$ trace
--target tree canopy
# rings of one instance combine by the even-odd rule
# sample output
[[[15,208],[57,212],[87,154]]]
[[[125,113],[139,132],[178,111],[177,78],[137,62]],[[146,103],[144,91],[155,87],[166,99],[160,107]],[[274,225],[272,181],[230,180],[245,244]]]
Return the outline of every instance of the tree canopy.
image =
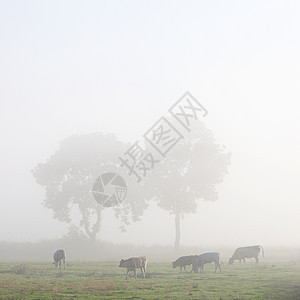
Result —
[[[194,124],[192,131],[188,134],[166,154],[166,157],[155,170],[155,176],[151,177],[151,183],[155,190],[156,195],[155,199],[159,207],[175,215],[175,230],[176,234],[174,247],[178,249],[180,244],[180,219],[185,214],[196,212],[198,200],[214,201],[218,199],[218,195],[216,187],[222,182],[230,164],[231,154],[225,152],[224,147],[217,144],[211,132],[199,121]]]
[[[72,224],[71,213],[73,207],[77,206],[79,210],[81,217],[80,227],[91,240],[95,239],[97,234],[100,230],[101,222],[101,213],[105,208],[95,201],[92,195],[91,191],[93,183],[98,176],[106,172],[115,172],[125,175],[125,171],[117,167],[118,163],[118,156],[127,150],[129,145],[120,141],[113,135],[105,135],[101,133],[96,133],[87,135],[74,135],[67,138],[61,142],[57,151],[48,159],[46,163],[38,163],[32,172],[38,184],[42,185],[45,189],[46,194],[44,202],[45,207],[51,209],[55,218],[60,221]],[[147,190],[140,185],[132,185],[133,178],[127,176],[126,181],[131,186],[126,197],[126,201],[120,206],[114,208],[116,216],[120,218],[122,222],[122,229],[125,230],[125,226],[132,220],[138,220],[147,206],[146,199],[152,196],[147,195]],[[94,220],[93,225],[90,220]],[[74,232],[74,223],[72,229]]]
[[[39,163],[32,172],[37,182],[45,188],[46,196],[43,204],[53,211],[54,217],[60,221],[71,224],[72,235],[75,235],[76,228],[72,222],[71,212],[73,207],[77,206],[81,215],[81,219],[78,231],[82,230],[93,241],[100,230],[102,213],[105,207],[96,202],[92,195],[91,190],[95,179],[100,175],[106,172],[114,172],[122,176],[126,181],[128,188],[126,199],[120,206],[114,207],[115,214],[121,221],[121,229],[124,230],[131,221],[139,220],[147,206],[149,200],[154,199],[159,207],[175,215],[175,248],[179,248],[180,242],[180,219],[186,214],[196,212],[199,200],[214,201],[218,199],[217,186],[222,182],[230,164],[231,153],[226,153],[224,147],[217,144],[212,133],[199,121],[193,125],[193,130],[189,133],[167,153],[166,157],[156,164],[154,169],[138,184],[135,176],[129,176],[127,169],[119,167],[120,163],[118,158],[130,148],[130,144],[124,143],[116,139],[115,135],[105,135],[101,133],[97,133],[86,135],[73,135],[62,141],[57,151],[44,163]],[[146,150],[150,150],[149,145],[146,144]]]

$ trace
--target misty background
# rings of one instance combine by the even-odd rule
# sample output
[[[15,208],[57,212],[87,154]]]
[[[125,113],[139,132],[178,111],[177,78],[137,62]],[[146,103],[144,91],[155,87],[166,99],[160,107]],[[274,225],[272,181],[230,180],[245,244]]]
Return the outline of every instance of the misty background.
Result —
[[[52,211],[44,207],[45,191],[33,178],[31,171],[40,162],[44,163],[59,149],[59,142],[74,134],[113,133],[122,141],[132,143],[142,138],[143,134],[188,90],[209,112],[202,122],[211,130],[217,143],[225,146],[226,152],[231,152],[231,163],[223,183],[217,186],[218,200],[214,202],[198,201],[197,213],[185,215],[181,223],[181,245],[186,246],[214,247],[219,245],[234,247],[255,244],[278,247],[299,247],[300,209],[299,199],[300,157],[299,119],[300,73],[300,3],[296,1],[107,1],[25,1],[0,1],[0,117],[2,141],[0,151],[1,179],[0,241],[35,241],[61,238],[68,233],[69,225],[55,220]],[[124,243],[140,246],[173,245],[175,236],[174,217],[152,203],[138,222],[131,224],[124,233],[119,230],[120,220],[116,219],[112,209],[105,209],[98,239],[109,243]]]

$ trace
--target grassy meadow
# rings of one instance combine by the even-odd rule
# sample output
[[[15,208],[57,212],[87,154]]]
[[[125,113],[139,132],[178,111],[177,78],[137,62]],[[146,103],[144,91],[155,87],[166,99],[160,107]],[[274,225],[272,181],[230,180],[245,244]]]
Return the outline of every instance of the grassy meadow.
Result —
[[[20,266],[21,262],[0,262],[0,299],[300,299],[300,264],[295,262],[280,263],[262,262],[259,266],[250,261],[245,265],[236,263],[232,265],[222,265],[223,272],[214,274],[214,264],[205,265],[205,274],[179,274],[179,268],[172,269],[171,263],[161,262],[149,262],[146,279],[130,277],[125,281],[126,269],[118,268],[118,262],[97,262],[69,261],[65,270],[55,270],[52,263],[46,262],[26,262],[26,266]]]

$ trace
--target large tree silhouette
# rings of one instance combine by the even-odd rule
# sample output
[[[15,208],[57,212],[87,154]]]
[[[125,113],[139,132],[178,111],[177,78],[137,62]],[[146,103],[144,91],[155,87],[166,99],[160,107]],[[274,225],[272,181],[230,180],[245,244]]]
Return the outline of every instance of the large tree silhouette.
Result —
[[[32,172],[38,184],[42,185],[45,189],[46,195],[44,202],[45,206],[53,211],[54,217],[60,221],[72,224],[71,213],[73,206],[77,206],[81,215],[81,220],[78,230],[83,231],[91,240],[95,240],[97,234],[100,230],[102,213],[105,208],[94,200],[91,191],[95,179],[100,175],[106,172],[115,172],[121,175],[125,175],[125,170],[117,167],[118,163],[118,156],[125,152],[131,146],[118,140],[112,135],[104,135],[100,133],[86,135],[74,135],[66,139],[61,142],[58,150],[48,159],[46,163],[39,163]],[[145,199],[147,196],[147,189],[143,185],[131,184],[134,178],[126,176],[126,181],[130,188],[124,202],[121,206],[114,208],[116,216],[120,218],[122,223],[121,228],[124,230],[131,220],[135,221],[139,219],[147,205]],[[74,232],[74,223],[71,227]]]
[[[174,246],[177,250],[180,246],[180,221],[184,214],[192,213],[196,212],[198,200],[214,201],[218,199],[218,195],[216,186],[222,182],[230,163],[230,153],[225,153],[224,148],[217,144],[211,132],[205,128],[204,124],[199,121],[193,127],[191,133],[187,134],[183,140],[172,148],[166,155],[166,157],[157,167],[151,177],[151,183],[156,191],[156,201],[159,207],[168,211],[175,216],[175,241]]]

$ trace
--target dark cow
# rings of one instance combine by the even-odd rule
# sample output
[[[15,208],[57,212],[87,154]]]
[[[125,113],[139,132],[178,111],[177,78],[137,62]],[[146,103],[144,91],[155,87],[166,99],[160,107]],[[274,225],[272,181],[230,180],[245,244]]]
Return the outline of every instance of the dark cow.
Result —
[[[65,268],[65,264],[66,254],[64,250],[62,249],[58,249],[60,250],[56,250],[53,256],[54,260],[53,264],[55,264],[55,268],[59,267],[58,266],[58,264],[60,269],[61,267],[61,263],[63,260],[64,270]]]
[[[134,277],[137,278],[136,272],[136,268],[140,268],[144,278],[145,278],[146,269],[147,265],[147,260],[146,256],[141,256],[143,257],[134,257],[124,260],[123,258],[120,262],[120,263],[119,267],[123,268],[127,268],[126,280],[128,276],[128,274],[130,271],[134,271]]]
[[[192,269],[191,273],[196,267],[197,263],[198,255],[191,255],[189,256],[183,256],[179,258],[175,261],[172,264],[173,268],[176,268],[178,265],[180,268],[180,274],[182,271],[182,267],[183,267],[185,272],[188,273],[186,270],[186,266],[192,264]]]
[[[197,261],[196,268],[193,269],[195,273],[198,273],[198,268],[200,268],[200,272],[203,273],[204,273],[204,264],[214,262],[215,264],[215,274],[217,270],[218,267],[221,273],[222,271],[220,265],[220,254],[216,252],[210,252],[208,253],[204,253],[198,256]]]
[[[233,255],[229,260],[229,265],[233,264],[235,260],[239,260],[240,265],[241,264],[241,260],[243,260],[245,265],[245,258],[255,258],[256,262],[257,265],[259,261],[258,256],[260,252],[260,247],[262,250],[262,254],[264,257],[264,251],[263,247],[259,245],[256,245],[254,246],[240,247],[236,249]]]

